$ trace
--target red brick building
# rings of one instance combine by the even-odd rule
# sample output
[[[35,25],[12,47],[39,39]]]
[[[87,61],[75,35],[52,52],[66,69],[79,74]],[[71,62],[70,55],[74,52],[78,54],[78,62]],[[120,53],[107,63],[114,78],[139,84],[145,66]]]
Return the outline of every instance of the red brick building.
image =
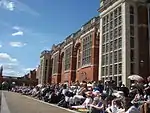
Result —
[[[84,81],[82,80],[89,81],[98,80],[98,73],[99,53],[99,17],[94,17],[81,27],[77,32],[73,33],[66,38],[63,42],[57,45],[53,45],[51,52],[51,58],[52,64],[51,62],[52,70],[51,81],[52,83],[69,82],[69,83],[72,82],[79,80],[80,81]]]

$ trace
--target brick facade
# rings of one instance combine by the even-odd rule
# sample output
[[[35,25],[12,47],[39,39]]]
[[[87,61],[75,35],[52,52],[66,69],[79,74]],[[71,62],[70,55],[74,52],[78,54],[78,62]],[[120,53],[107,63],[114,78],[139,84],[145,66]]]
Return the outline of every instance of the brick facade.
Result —
[[[69,82],[69,83],[77,81],[84,81],[82,80],[89,81],[98,80],[98,69],[99,51],[99,17],[94,17],[88,22],[84,25],[83,25],[81,29],[67,37],[62,43],[53,46],[51,51],[52,71],[52,76],[51,83],[60,83]],[[90,50],[89,49],[90,55],[89,64],[87,65],[83,65],[82,61],[83,61],[83,43],[85,38],[87,37],[90,36],[91,41],[91,45],[89,46]],[[78,67],[78,62],[81,62],[80,67]],[[80,60],[79,59],[79,54],[81,55]],[[80,48],[80,53],[78,53],[78,52]],[[86,57],[84,62],[87,60]]]

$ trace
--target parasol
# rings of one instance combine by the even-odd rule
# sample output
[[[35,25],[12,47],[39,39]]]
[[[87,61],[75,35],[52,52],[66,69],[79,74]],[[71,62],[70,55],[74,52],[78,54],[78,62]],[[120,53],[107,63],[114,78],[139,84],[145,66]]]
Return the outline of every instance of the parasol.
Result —
[[[144,80],[141,76],[137,75],[132,75],[128,77],[128,79],[136,81],[143,81]]]

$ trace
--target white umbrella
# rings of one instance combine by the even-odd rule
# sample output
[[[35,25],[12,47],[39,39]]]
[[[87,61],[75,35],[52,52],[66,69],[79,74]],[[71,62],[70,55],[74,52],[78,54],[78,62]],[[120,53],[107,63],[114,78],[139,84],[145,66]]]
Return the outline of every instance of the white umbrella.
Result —
[[[38,84],[37,87],[42,87],[42,84]]]
[[[128,77],[128,79],[137,81],[141,81],[144,80],[141,76],[137,75],[132,75]]]

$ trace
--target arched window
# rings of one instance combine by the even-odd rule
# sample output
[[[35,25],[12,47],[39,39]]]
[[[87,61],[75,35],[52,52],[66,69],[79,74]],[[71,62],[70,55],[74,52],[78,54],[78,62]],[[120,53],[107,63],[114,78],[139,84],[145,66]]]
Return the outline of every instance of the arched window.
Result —
[[[80,68],[81,64],[81,49],[79,48],[77,52],[77,56],[78,54],[77,59],[77,68]]]

